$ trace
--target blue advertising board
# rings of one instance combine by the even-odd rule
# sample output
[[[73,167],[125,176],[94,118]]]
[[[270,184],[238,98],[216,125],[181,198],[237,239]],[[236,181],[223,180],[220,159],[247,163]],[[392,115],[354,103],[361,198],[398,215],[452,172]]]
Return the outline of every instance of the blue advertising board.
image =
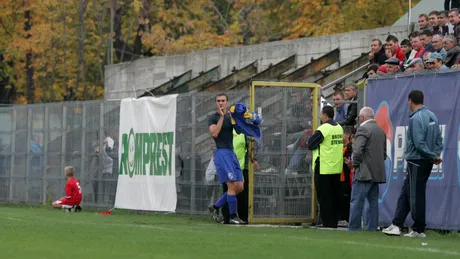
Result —
[[[379,207],[380,211],[380,223],[387,225],[391,224],[402,185],[406,175],[406,164],[403,157],[410,111],[408,105],[408,95],[411,90],[421,90],[424,94],[424,102],[426,107],[437,115],[444,141],[444,149],[442,155],[443,163],[433,167],[431,175],[427,184],[426,197],[426,219],[428,228],[439,229],[460,230],[460,99],[460,71],[448,73],[398,77],[394,78],[373,79],[369,80],[366,92],[366,104],[375,110],[377,123],[384,129],[387,136],[387,146],[388,158],[386,162],[387,183],[380,185]],[[410,213],[405,224],[413,224]]]

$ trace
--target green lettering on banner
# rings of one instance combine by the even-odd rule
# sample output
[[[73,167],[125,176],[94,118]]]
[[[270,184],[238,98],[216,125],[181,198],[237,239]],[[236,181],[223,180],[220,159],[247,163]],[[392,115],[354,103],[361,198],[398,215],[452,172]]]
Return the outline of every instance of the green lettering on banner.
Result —
[[[162,163],[162,171],[163,175],[167,175],[167,172],[169,168],[168,163],[169,165],[168,151],[167,153],[166,146],[168,145],[167,141],[167,133],[162,133],[162,147],[161,151],[163,160]]]
[[[153,133],[148,134],[150,135],[151,144],[150,149],[150,156],[151,154],[150,161],[150,175],[154,175],[154,173],[156,170],[156,158],[155,160],[156,154],[156,135],[157,134]]]
[[[173,132],[172,132],[163,133],[167,136],[166,137],[169,148],[169,156],[168,168],[169,174],[171,177],[172,173],[172,151],[174,143],[173,144],[174,139],[174,135]]]
[[[163,140],[162,135],[161,133],[156,133],[157,137],[157,151],[156,155],[157,165],[157,170],[156,170],[154,175],[158,175],[159,176],[163,175],[163,172],[164,162],[161,158],[162,150],[161,150],[163,146],[162,143]]]
[[[119,171],[119,175],[128,174],[128,160],[127,162],[129,149],[128,139],[128,135],[127,134],[123,134],[122,137],[122,152],[120,160]]]
[[[134,175],[140,175],[142,170],[143,162],[142,164],[143,152],[143,141],[142,134],[136,133],[135,152],[135,170]]]
[[[144,133],[142,134],[143,136],[144,142],[142,146],[143,148],[143,167],[142,165],[143,172],[142,170],[142,175],[146,175],[146,171],[147,167],[150,162],[151,154],[151,145],[150,134],[148,133]]]
[[[139,175],[172,176],[172,165],[174,138],[174,132],[150,133],[134,133],[134,131],[131,127],[129,133],[123,133],[121,137],[121,151],[119,173],[121,175],[127,175],[131,178],[135,175]],[[149,174],[147,174],[147,167],[149,170]]]

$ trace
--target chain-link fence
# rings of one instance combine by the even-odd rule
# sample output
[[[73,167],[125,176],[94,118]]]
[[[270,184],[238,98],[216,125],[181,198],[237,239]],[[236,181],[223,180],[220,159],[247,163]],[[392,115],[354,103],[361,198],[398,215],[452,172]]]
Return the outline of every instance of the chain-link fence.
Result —
[[[64,195],[65,176],[63,168],[70,165],[76,167],[76,177],[81,183],[84,196],[83,202],[85,207],[111,208],[114,203],[118,176],[119,118],[120,101],[90,101],[80,102],[54,103],[0,108],[0,201],[17,203],[38,204],[48,204]],[[256,91],[257,100],[255,104],[264,118],[262,148],[259,155],[261,168],[254,173],[254,217],[297,218],[311,215],[312,205],[311,174],[305,147],[298,146],[306,129],[312,131],[311,110],[307,109],[311,102],[311,89],[280,88],[272,89],[267,88]],[[209,133],[208,116],[215,112],[215,93],[193,93],[179,95],[177,100],[176,135],[176,157],[177,211],[181,213],[194,214],[206,214],[207,206],[220,197],[222,190],[216,179],[206,179],[206,170],[214,150],[214,142]],[[227,92],[231,104],[241,101],[250,103],[250,92],[247,90]]]

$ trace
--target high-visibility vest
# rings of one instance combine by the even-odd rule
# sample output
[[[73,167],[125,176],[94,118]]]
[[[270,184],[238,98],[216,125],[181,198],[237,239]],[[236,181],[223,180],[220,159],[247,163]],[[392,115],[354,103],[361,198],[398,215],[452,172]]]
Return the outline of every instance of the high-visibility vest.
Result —
[[[233,143],[234,151],[239,163],[241,170],[243,170],[245,166],[246,146],[246,136],[243,134],[237,134],[235,130],[233,130]]]
[[[320,159],[320,174],[341,174],[343,167],[343,128],[338,124],[334,126],[328,123],[323,123],[318,129],[322,134],[324,138],[319,147],[313,150],[313,161],[312,166],[314,171],[318,156]]]

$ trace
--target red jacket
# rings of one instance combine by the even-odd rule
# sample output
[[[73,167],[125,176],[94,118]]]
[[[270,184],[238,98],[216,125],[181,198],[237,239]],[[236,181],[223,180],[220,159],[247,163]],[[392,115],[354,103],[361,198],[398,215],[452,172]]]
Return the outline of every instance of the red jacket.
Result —
[[[423,47],[421,47],[417,52],[414,57],[415,58],[422,58],[422,59],[424,58],[420,56],[423,54],[425,48]]]
[[[400,46],[398,46],[397,52],[395,56],[396,58],[400,60],[400,65],[402,65],[405,60],[406,56],[405,58],[405,55],[402,50]]]

